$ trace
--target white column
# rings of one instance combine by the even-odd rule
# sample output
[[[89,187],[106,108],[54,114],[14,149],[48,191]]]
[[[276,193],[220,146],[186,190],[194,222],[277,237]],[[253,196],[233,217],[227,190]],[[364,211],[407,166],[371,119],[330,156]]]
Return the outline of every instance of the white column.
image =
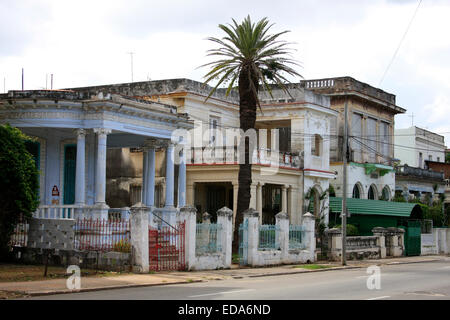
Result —
[[[233,227],[234,225],[234,224],[237,212],[238,195],[238,191],[239,187],[238,182],[233,182]]]
[[[142,174],[142,179],[141,198],[141,203],[147,205],[147,198],[148,174],[147,175],[148,169],[148,152],[145,148],[143,151]]]
[[[249,207],[255,209],[257,205],[256,193],[257,184],[252,183],[250,187],[251,196],[250,201]]]
[[[130,231],[132,250],[134,253],[134,262],[132,267],[134,272],[145,273],[149,273],[149,253],[148,226],[149,208],[145,206],[141,203],[131,207],[131,216]]]
[[[261,183],[260,182],[257,186],[257,191],[256,200],[257,198],[256,205],[256,210],[258,211],[259,215],[259,223],[262,224],[262,207],[263,209],[262,202],[262,190],[263,184]]]
[[[107,204],[105,203],[106,187],[106,167],[107,139],[107,135],[112,131],[109,129],[101,128],[97,128],[93,130],[97,134],[98,142],[97,149],[96,174],[95,187],[96,193],[95,200],[95,204],[103,206]]]
[[[173,207],[174,205],[174,144],[170,142],[169,141],[166,151],[166,192],[165,207]]]
[[[146,198],[146,202],[147,206],[152,207],[155,205],[155,148],[149,148],[148,150],[147,161],[147,180],[146,191],[147,193]]]
[[[284,185],[282,187],[282,207],[281,211],[285,213],[287,213],[287,187],[288,186]]]
[[[182,207],[186,205],[186,151],[184,147],[181,151],[180,156],[179,172],[178,183],[178,207]]]
[[[84,129],[76,129],[77,139],[77,144],[76,165],[76,169],[75,192],[75,204],[80,206],[85,205],[85,172],[86,174],[85,165],[86,160],[85,155],[85,139],[86,133]]]

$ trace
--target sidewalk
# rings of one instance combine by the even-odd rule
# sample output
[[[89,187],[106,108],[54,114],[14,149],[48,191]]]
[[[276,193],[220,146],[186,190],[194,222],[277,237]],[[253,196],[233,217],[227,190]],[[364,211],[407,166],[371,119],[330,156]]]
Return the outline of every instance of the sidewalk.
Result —
[[[273,267],[259,268],[239,268],[234,264],[232,269],[224,270],[197,271],[185,272],[161,272],[153,274],[130,274],[107,277],[81,277],[81,290],[69,290],[66,286],[66,279],[58,279],[38,281],[14,282],[8,282],[0,283],[0,291],[5,292],[7,296],[14,297],[14,294],[25,296],[32,296],[65,293],[90,291],[134,287],[164,285],[218,280],[248,278],[302,273],[309,272],[320,272],[343,269],[363,268],[372,265],[384,265],[405,264],[446,260],[450,262],[450,257],[446,256],[420,256],[416,257],[405,257],[377,260],[348,261],[348,266],[342,266],[337,262],[319,262],[315,264],[327,266],[327,268],[312,270],[300,268],[293,265],[286,265]]]

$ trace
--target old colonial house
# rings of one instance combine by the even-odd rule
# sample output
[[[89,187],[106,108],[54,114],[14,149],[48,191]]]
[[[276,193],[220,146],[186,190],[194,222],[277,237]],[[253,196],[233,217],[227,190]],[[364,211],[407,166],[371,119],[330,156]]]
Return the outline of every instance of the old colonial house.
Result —
[[[178,113],[176,108],[170,105],[111,94],[86,96],[81,92],[69,90],[31,90],[29,91],[13,91],[0,95],[0,123],[17,127],[34,140],[30,148],[41,174],[39,191],[40,203],[36,216],[44,218],[92,217],[107,218],[113,207],[115,197],[120,197],[118,190],[108,190],[107,183],[108,172],[115,169],[109,165],[111,153],[106,151],[146,147],[150,150],[156,146],[163,148],[168,152],[173,152],[176,145],[171,139],[173,131],[181,128],[188,129],[193,127],[185,115]],[[174,161],[169,157],[165,160],[166,184],[166,199],[165,206],[168,212],[174,211]],[[146,175],[140,183],[147,187],[149,198],[153,196],[151,190],[156,181],[153,175]],[[183,168],[178,172],[182,176],[186,176]]]
[[[263,92],[260,97],[262,108],[258,111],[256,126],[257,130],[255,136],[258,147],[252,156],[251,206],[259,212],[261,223],[274,223],[274,216],[281,211],[287,212],[292,223],[300,223],[302,214],[308,209],[314,210],[316,215],[327,217],[328,199],[320,201],[320,196],[328,189],[330,180],[336,176],[329,166],[330,150],[330,134],[338,113],[330,107],[330,98],[303,88],[302,83],[289,86],[290,96],[274,88],[273,97]],[[215,212],[223,206],[231,207],[236,215],[238,183],[238,151],[236,139],[229,141],[227,134],[239,128],[239,109],[238,98],[234,91],[226,98],[224,89],[219,89],[206,101],[211,88],[193,80],[185,79],[166,80],[130,83],[70,89],[88,96],[95,96],[99,94],[118,94],[151,102],[172,105],[176,108],[178,114],[186,115],[195,123],[195,127],[191,132],[191,144],[186,153],[186,203],[197,208],[199,215],[208,212],[214,217]],[[145,160],[147,149],[124,149],[109,150],[108,156],[110,167],[115,169],[108,172],[107,202],[113,203],[117,206],[128,206],[142,200],[142,171],[145,177]],[[167,203],[164,161],[166,152],[156,150],[155,161],[155,181],[156,185],[154,205],[159,208]],[[175,204],[182,194],[175,189]],[[175,185],[184,183],[175,179]],[[312,208],[305,208],[308,204]]]
[[[348,109],[349,154],[347,194],[347,198],[354,198],[378,200],[391,200],[395,192],[395,174],[393,165],[394,155],[394,115],[405,113],[406,110],[396,105],[395,95],[356,80],[350,77],[339,77],[326,79],[308,80],[304,82],[305,88],[329,97],[331,108],[339,112],[338,120],[331,131],[342,137],[344,130],[344,107],[347,102]],[[336,180],[332,184],[338,197],[343,197],[343,142],[342,138],[335,138],[331,140],[330,169],[337,172]]]

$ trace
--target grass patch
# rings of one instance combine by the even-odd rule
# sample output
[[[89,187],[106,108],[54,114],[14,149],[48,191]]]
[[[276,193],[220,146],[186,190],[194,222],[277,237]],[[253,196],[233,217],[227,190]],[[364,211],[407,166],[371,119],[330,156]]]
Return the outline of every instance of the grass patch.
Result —
[[[5,264],[0,264],[0,282],[8,282],[29,281],[48,280],[53,279],[66,278],[70,275],[65,272],[67,271],[66,267],[58,266],[48,266],[47,277],[44,277],[44,273],[45,265],[33,265]],[[122,273],[88,269],[81,269],[81,276],[85,276],[108,277],[117,275],[126,274],[127,272]]]
[[[234,263],[238,264],[239,262],[239,254],[232,254],[232,263]]]
[[[323,269],[330,268],[332,267],[330,265],[326,265],[310,264],[305,264],[307,265],[302,265],[294,266],[294,268],[301,268],[311,270]]]

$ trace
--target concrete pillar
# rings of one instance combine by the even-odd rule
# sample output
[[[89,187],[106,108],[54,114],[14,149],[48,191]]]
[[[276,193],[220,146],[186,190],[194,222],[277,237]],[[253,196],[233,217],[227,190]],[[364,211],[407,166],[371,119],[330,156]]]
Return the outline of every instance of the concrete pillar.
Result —
[[[286,263],[289,261],[286,261],[288,257],[289,253],[289,218],[286,212],[280,212],[275,216],[276,222],[276,226],[278,226],[278,229],[276,233],[276,240],[280,247],[281,253],[281,257],[282,261],[280,262],[284,262]]]
[[[259,214],[254,208],[249,208],[243,212],[244,220],[248,220],[248,234],[247,261],[250,266],[258,265],[257,256],[258,245],[259,239]]]
[[[197,210],[192,206],[187,206],[180,208],[180,212],[178,218],[180,222],[185,222],[185,261],[187,270],[191,270],[195,265],[196,258],[195,254],[196,240],[196,216]]]
[[[377,245],[379,248],[379,258],[382,259],[386,258],[386,251],[385,240],[385,236],[387,233],[387,229],[380,227],[376,227],[372,229],[372,231],[373,235],[378,237],[377,241]]]
[[[155,149],[153,148],[149,148],[147,152],[147,174],[146,195],[146,202],[147,206],[151,207],[155,206]]]
[[[334,228],[327,230],[328,238],[328,259],[336,261],[340,261],[342,253],[342,233],[341,229]]]
[[[221,244],[223,259],[224,268],[230,268],[232,260],[232,235],[233,237],[232,231],[233,223],[232,219],[233,215],[233,211],[227,207],[223,207],[217,211],[217,224],[221,225],[222,227]]]
[[[173,207],[174,205],[174,144],[170,141],[166,150],[166,192],[165,207]]]
[[[287,187],[288,186],[284,185],[282,187],[282,204],[281,211],[286,213],[287,211]]]
[[[303,215],[302,222],[302,227],[303,225],[305,231],[305,235],[306,247],[310,254],[309,260],[312,262],[316,259],[315,258],[316,243],[315,236],[315,217],[311,213],[307,213]],[[341,242],[341,249],[342,247],[342,240]]]
[[[178,207],[182,207],[186,205],[186,151],[184,148],[181,150],[180,157],[179,173],[178,182]]]
[[[79,206],[85,206],[85,185],[86,187],[85,176],[86,172],[85,167],[86,162],[85,151],[85,139],[86,133],[84,129],[76,129],[77,139],[77,144],[76,165],[76,169],[75,192],[75,204]]]
[[[143,203],[139,203],[132,207],[131,208],[131,219],[130,228],[131,242],[133,258],[133,272],[144,273],[149,273],[149,251],[148,226],[149,208],[142,204]]]
[[[97,157],[96,166],[95,189],[95,205],[94,216],[97,218],[106,219],[108,216],[108,207],[105,202],[106,190],[106,165],[107,143],[107,134],[111,133],[110,129],[101,128],[97,128],[93,130],[97,135]]]
[[[262,201],[262,191],[263,183],[258,183],[256,193],[256,209],[259,214],[259,223],[262,224],[262,210],[263,206]]]

